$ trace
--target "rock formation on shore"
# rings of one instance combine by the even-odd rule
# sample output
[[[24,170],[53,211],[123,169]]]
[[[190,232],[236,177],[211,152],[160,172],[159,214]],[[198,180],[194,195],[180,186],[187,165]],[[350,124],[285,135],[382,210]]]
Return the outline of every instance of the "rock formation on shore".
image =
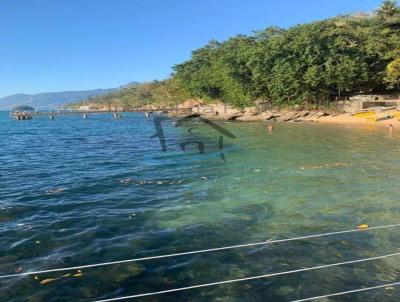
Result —
[[[261,110],[255,107],[247,107],[242,109],[233,107],[222,103],[205,104],[204,102],[198,100],[192,101],[188,101],[183,104],[178,106],[179,110],[169,112],[169,116],[177,117],[192,113],[197,113],[205,118],[213,120],[224,120],[248,122],[253,121],[267,121],[300,122],[300,121],[315,122],[321,117],[331,115],[328,113],[323,111],[313,110],[280,109],[275,109]],[[183,112],[182,109],[186,109]]]

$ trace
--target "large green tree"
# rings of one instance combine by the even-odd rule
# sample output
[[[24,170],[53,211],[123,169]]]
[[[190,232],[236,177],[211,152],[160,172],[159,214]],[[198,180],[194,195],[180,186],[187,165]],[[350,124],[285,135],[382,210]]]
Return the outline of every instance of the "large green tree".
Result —
[[[391,84],[394,86],[399,88],[400,86],[400,58],[398,59],[397,59],[388,64],[387,69],[387,75],[386,80]]]
[[[399,13],[399,9],[397,5],[397,1],[393,0],[387,0],[382,3],[381,7],[377,10],[377,14],[379,18],[385,21],[388,21],[393,17]]]

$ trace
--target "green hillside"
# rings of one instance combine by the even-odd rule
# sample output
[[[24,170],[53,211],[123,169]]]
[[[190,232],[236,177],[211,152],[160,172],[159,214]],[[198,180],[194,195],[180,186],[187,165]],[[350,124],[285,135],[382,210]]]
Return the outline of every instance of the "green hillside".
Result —
[[[101,108],[120,107],[127,110],[148,104],[156,104],[162,106],[167,106],[165,105],[173,106],[181,102],[190,97],[181,84],[179,84],[177,79],[173,78],[161,81],[156,81],[148,83],[144,83],[121,89],[112,93],[101,96],[93,97],[81,102],[71,104],[67,107],[73,108],[77,108],[81,106],[89,105],[93,108]]]

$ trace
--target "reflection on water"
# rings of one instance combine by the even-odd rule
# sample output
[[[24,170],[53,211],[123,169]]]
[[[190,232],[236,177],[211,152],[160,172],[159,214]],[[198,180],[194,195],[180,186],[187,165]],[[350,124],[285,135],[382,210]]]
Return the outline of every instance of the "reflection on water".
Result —
[[[186,128],[174,127],[168,121],[164,128],[168,152],[161,152],[158,139],[149,139],[154,133],[153,122],[138,114],[125,115],[123,119],[113,119],[107,115],[94,115],[85,120],[78,117],[63,117],[50,121],[44,118],[21,122],[11,121],[6,114],[0,114],[0,239],[0,275],[16,272],[78,265],[281,238],[285,238],[354,228],[361,223],[377,226],[400,222],[400,207],[398,202],[400,166],[400,134],[395,132],[390,139],[385,129],[324,126],[309,124],[275,124],[272,134],[268,134],[263,123],[222,123],[237,139],[225,139],[225,162],[221,160],[218,148],[218,133],[206,126],[199,126],[195,133],[205,142],[205,154],[200,155],[195,148],[182,152],[179,143],[189,135]],[[0,301],[88,301],[186,286],[394,253],[400,249],[398,229],[384,229],[211,253],[51,274],[4,280],[0,281]],[[400,280],[400,257],[320,270],[144,298],[143,301],[290,301],[295,299],[392,282]],[[324,301],[398,301],[400,289],[388,288],[369,292],[333,298]]]

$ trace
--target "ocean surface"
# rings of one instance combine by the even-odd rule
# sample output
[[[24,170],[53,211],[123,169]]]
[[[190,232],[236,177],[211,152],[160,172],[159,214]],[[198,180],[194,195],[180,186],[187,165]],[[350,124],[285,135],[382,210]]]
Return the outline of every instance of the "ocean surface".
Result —
[[[400,129],[390,137],[385,128],[367,127],[324,126],[316,124],[275,123],[273,133],[266,132],[265,123],[218,123],[226,132],[200,120],[177,123],[170,120],[161,121],[162,128],[156,129],[153,115],[148,120],[141,114],[124,114],[122,119],[113,119],[111,114],[90,115],[86,120],[79,116],[63,116],[50,120],[44,117],[26,121],[14,121],[3,111],[0,116],[0,275],[91,264],[308,235],[354,229],[360,224],[367,224],[371,227],[400,223]],[[400,252],[400,228],[394,227],[190,255],[27,276],[0,279],[0,301],[93,301],[279,272],[384,255]],[[400,281],[400,255],[388,258],[252,280],[150,296],[129,301],[287,301]],[[386,288],[323,299],[318,301],[400,301],[400,287]],[[166,151],[162,150],[160,129],[164,135]]]

